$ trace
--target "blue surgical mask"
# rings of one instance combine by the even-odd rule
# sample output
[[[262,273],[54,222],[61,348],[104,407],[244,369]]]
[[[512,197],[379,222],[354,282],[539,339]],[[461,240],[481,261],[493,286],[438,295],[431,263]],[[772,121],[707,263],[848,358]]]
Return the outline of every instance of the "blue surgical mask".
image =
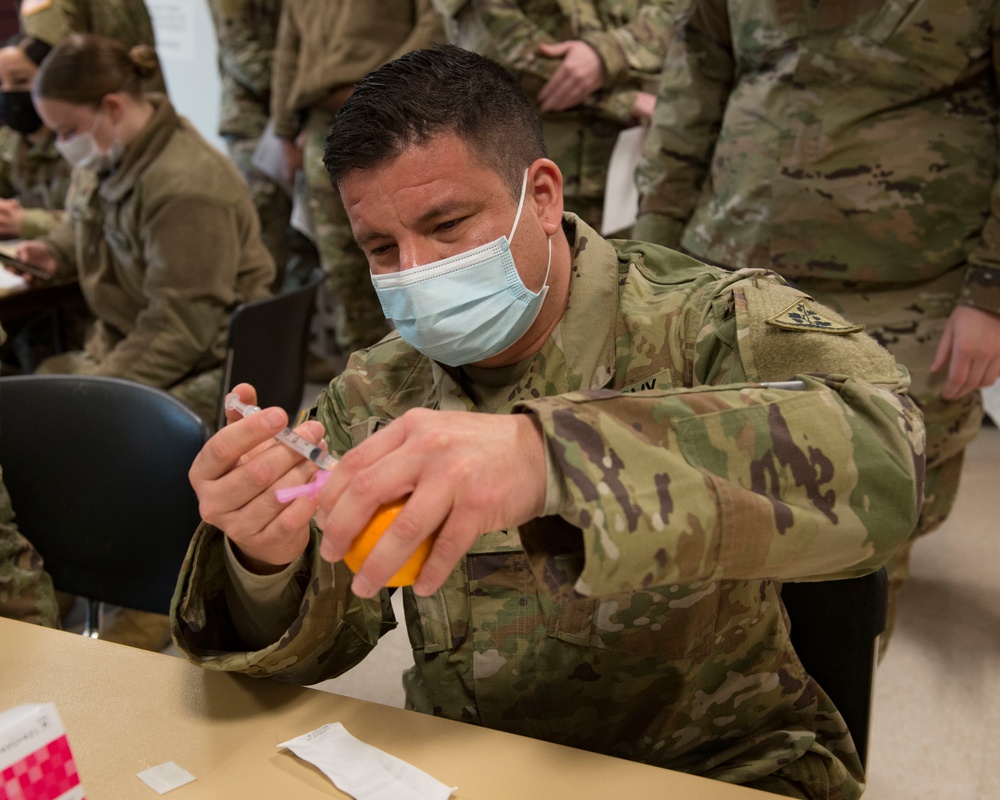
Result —
[[[548,270],[551,263],[551,237],[549,241],[549,263],[542,289],[536,293],[524,286],[509,248],[524,205],[527,179],[526,169],[516,216],[510,235],[449,258],[386,275],[373,275],[372,280],[386,317],[393,321],[402,338],[426,356],[450,367],[480,362],[506,350],[525,334],[538,316],[548,289]]]

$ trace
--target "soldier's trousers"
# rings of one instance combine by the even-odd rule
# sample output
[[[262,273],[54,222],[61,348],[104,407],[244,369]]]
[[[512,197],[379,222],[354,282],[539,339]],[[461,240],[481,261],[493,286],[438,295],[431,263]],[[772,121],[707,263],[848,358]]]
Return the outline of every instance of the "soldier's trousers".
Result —
[[[891,634],[899,590],[908,577],[910,553],[915,540],[939,527],[950,513],[958,490],[965,448],[979,432],[983,414],[981,393],[977,391],[959,400],[945,400],[941,394],[947,375],[947,365],[934,374],[930,370],[948,318],[955,306],[962,280],[960,268],[932,281],[902,286],[857,288],[857,283],[849,288],[830,281],[795,280],[796,285],[815,299],[839,311],[849,320],[861,324],[909,370],[911,379],[910,395],[924,414],[927,436],[927,468],[923,503],[917,527],[910,539],[893,557],[887,566],[889,577],[889,623],[882,641],[883,653]]]
[[[334,113],[323,109],[310,109],[304,128],[304,173],[308,208],[314,230],[322,267],[327,277],[326,288],[337,302],[332,327],[336,343],[341,352],[348,353],[376,342],[390,330],[373,287],[366,257],[354,241],[349,222],[338,193],[329,180],[323,162],[323,151]]]

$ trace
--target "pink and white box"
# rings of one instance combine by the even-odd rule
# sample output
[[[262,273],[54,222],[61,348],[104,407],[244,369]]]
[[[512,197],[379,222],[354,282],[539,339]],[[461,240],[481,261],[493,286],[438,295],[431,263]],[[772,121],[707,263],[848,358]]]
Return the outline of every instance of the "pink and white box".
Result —
[[[0,714],[0,800],[84,800],[84,793],[65,731],[55,706],[50,703],[19,705]]]

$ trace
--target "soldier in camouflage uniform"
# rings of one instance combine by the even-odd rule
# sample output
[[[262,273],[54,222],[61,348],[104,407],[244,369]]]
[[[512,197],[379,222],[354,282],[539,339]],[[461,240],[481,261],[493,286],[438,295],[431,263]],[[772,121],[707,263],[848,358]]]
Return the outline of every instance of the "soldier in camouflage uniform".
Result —
[[[857,798],[865,780],[844,720],[799,663],[791,644],[777,582],[854,576],[877,568],[907,536],[917,518],[923,455],[922,419],[905,395],[906,377],[887,352],[843,319],[761,269],[727,273],[656,245],[603,239],[574,214],[563,215],[560,171],[545,155],[537,117],[516,78],[486,59],[455,47],[411,53],[368,76],[344,105],[331,132],[325,160],[399,333],[352,357],[345,372],[331,383],[300,433],[344,455],[317,499],[277,505],[272,489],[304,482],[312,466],[270,439],[287,421],[279,408],[230,422],[198,455],[190,473],[205,516],[185,560],[173,610],[175,640],[189,659],[206,667],[313,684],[358,664],[395,621],[384,584],[422,540],[435,535],[434,550],[403,599],[415,663],[404,675],[408,706],[416,710],[803,798]],[[404,508],[355,576],[339,559],[378,505],[408,496]],[[497,308],[478,290],[499,280],[514,294]],[[475,278],[446,300],[438,279],[459,281],[470,269]],[[441,301],[454,303],[452,324],[432,309]]]
[[[957,491],[964,450],[979,429],[982,416],[979,388],[992,384],[1000,373],[1000,254],[997,212],[997,54],[993,38],[1000,33],[1000,5],[994,0],[912,0],[902,3],[850,0],[829,4],[697,0],[667,58],[653,126],[638,177],[643,198],[635,235],[733,269],[756,267],[774,269],[818,300],[858,322],[908,368],[912,381],[910,393],[924,413],[928,435],[926,497],[915,537],[937,528],[950,512]],[[890,626],[898,590],[907,576],[910,544],[891,562]]]
[[[377,3],[320,3],[313,0],[284,0],[275,54],[271,112],[276,135],[283,139],[289,172],[303,169],[308,209],[328,288],[338,302],[332,325],[337,348],[344,354],[373,343],[389,330],[368,278],[366,260],[354,242],[345,212],[322,167],[323,147],[335,113],[358,79],[396,55],[429,45],[444,38],[440,17],[429,0],[389,0]]]
[[[518,0],[436,0],[451,16],[454,43],[503,63],[518,75],[539,111],[549,157],[557,163],[563,175],[565,207],[596,228],[600,228],[609,160],[619,133],[626,128],[649,120],[655,100],[655,89],[673,27],[674,19],[687,0]]]
[[[71,143],[89,133],[94,144],[93,160],[82,162],[74,171],[67,204],[69,221],[43,238],[21,244],[17,253],[25,260],[62,275],[77,275],[86,304],[96,319],[82,352],[67,352],[42,363],[39,372],[101,374],[132,380],[171,391],[213,426],[217,408],[230,314],[238,304],[267,296],[275,267],[260,238],[259,224],[242,179],[227,158],[210,145],[174,109],[165,95],[143,92],[141,82],[155,66],[155,54],[144,49],[153,63],[136,61],[138,47],[127,53],[118,43],[100,36],[74,34],[53,50],[39,72],[35,92],[39,112]]]
[[[0,50],[0,97],[2,101],[4,127],[0,128],[0,200],[0,236],[11,238],[37,238],[63,223],[65,199],[70,179],[70,167],[55,148],[55,134],[46,127],[38,115],[30,95],[32,84],[39,65],[50,48],[43,42],[21,35]]]
[[[148,10],[143,0],[20,0],[19,15],[22,32],[53,46],[74,32],[99,34],[120,41],[128,50],[141,43],[155,48],[155,36]],[[147,90],[166,92],[162,73],[151,76],[145,86]]]
[[[9,494],[3,482],[3,473],[0,467],[0,616],[56,628],[60,627],[58,608],[51,578],[44,569],[41,557],[35,549],[18,530]],[[0,326],[0,345],[7,339],[4,330]]]
[[[253,157],[268,121],[274,49],[282,5],[281,0],[208,0],[217,36],[221,90],[219,134],[224,138],[231,157],[248,184],[261,222],[262,237],[277,266],[276,282],[280,286],[291,253],[310,263],[316,260],[315,251],[307,239],[290,227],[292,199],[278,183],[253,165]],[[311,271],[308,267],[295,273]]]

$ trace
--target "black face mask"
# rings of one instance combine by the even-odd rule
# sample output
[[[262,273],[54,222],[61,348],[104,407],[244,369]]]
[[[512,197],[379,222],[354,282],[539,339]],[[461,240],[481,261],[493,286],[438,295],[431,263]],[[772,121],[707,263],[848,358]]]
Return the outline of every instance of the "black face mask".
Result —
[[[35,108],[31,97],[31,93],[26,91],[15,91],[13,92],[0,92],[0,117],[5,125],[24,135],[35,133],[44,125]]]

